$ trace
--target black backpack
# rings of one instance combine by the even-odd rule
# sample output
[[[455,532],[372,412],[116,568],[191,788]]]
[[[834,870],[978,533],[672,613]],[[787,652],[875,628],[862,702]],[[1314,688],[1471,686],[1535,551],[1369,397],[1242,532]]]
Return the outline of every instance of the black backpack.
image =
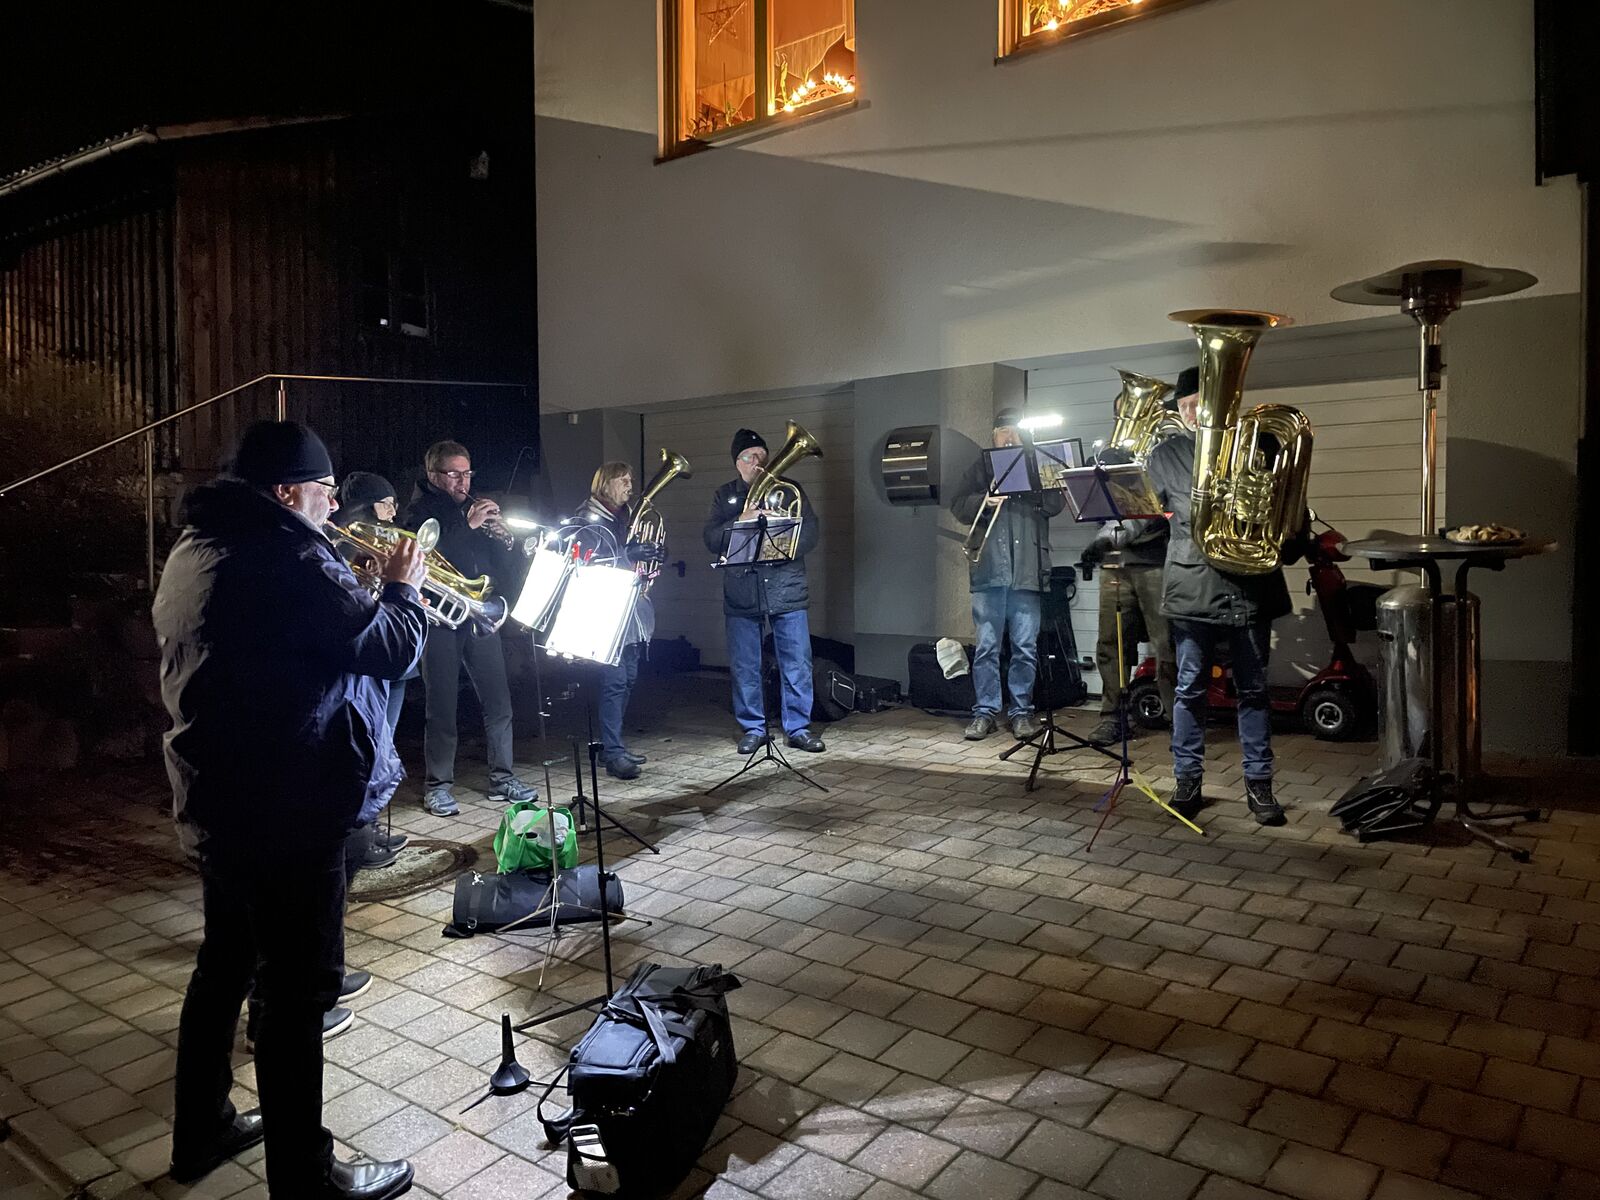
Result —
[[[540,1119],[552,1146],[568,1141],[567,1183],[588,1195],[647,1198],[669,1192],[681,1182],[702,1152],[733,1088],[738,1067],[725,995],[740,982],[720,966],[671,968],[644,962],[611,999],[572,1051],[566,1072],[571,1108],[551,1120],[542,1117],[543,1106],[559,1080],[547,1088],[540,1102]]]

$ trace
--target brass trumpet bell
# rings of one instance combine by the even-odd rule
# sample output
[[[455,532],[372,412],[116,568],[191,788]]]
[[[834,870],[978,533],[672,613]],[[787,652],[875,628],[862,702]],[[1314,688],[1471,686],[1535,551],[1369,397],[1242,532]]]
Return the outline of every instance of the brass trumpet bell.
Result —
[[[486,575],[468,580],[436,549],[442,531],[437,520],[429,517],[415,533],[399,527],[366,522],[352,522],[346,526],[329,525],[329,536],[336,546],[347,546],[358,552],[351,566],[358,579],[376,595],[382,588],[381,572],[402,538],[414,538],[425,555],[426,574],[419,589],[426,603],[425,609],[429,622],[450,628],[468,626],[475,635],[482,636],[497,630],[505,621],[508,611],[504,598],[491,595],[491,579]]]

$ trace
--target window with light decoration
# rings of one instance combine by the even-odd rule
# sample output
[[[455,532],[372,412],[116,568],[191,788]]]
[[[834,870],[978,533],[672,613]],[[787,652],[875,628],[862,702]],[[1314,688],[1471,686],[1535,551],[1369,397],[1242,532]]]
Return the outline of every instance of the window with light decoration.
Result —
[[[1016,52],[1049,44],[1195,1],[1191,0],[1001,0],[1001,23],[1000,52],[1002,57]]]
[[[847,103],[856,91],[856,46],[854,0],[663,0],[664,81],[663,130],[666,150],[705,141],[741,127]]]

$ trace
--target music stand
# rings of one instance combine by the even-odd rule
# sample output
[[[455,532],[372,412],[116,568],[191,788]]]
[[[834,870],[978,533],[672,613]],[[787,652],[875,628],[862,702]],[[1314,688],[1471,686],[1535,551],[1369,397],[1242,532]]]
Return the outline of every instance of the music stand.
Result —
[[[1063,484],[1076,521],[1082,522],[1165,517],[1159,497],[1143,466],[1132,463],[1106,467],[1099,464],[1066,472]],[[1129,733],[1129,690],[1125,684],[1119,693],[1118,718],[1121,731],[1120,754],[1110,756],[1118,762],[1117,775],[1093,809],[1103,815],[1086,848],[1090,851],[1122,792],[1130,786],[1177,820],[1203,836],[1203,829],[1163,800],[1132,764]],[[1122,680],[1127,681],[1121,606],[1116,613],[1117,643],[1117,669]]]
[[[1010,490],[999,493],[1013,498],[1040,500],[1044,491],[1061,490],[1059,463],[1071,453],[1068,442],[1046,443],[1044,449],[1032,440],[1024,429],[1022,446],[985,448],[996,487],[1007,486]],[[1026,747],[1034,750],[1034,757],[1024,789],[1030,792],[1036,788],[1039,770],[1045,757],[1075,748],[1087,749],[1111,758],[1115,756],[1057,724],[1054,718],[1054,692],[1049,654],[1040,654],[1039,675],[1044,685],[1047,704],[1039,732],[1015,740],[1013,745],[999,755],[1000,761],[1007,761]],[[1041,585],[1048,588],[1048,573],[1045,567],[1043,538],[1036,539],[1037,569]],[[1030,486],[1023,488],[1013,482],[1018,462],[1026,463],[1025,472]],[[1058,745],[1057,739],[1069,740],[1074,746]],[[1007,471],[1007,482],[1003,484],[999,470]],[[1048,478],[1041,478],[1041,470],[1046,468]],[[1062,642],[1057,631],[1056,643]]]
[[[777,538],[796,529],[800,523],[796,518],[772,517],[764,514],[751,521],[737,521],[723,534],[723,553],[712,565],[715,570],[738,566],[754,572],[760,562],[793,562],[793,556],[784,551]],[[757,766],[770,761],[791,772],[811,786],[826,793],[828,788],[788,761],[771,733],[772,719],[767,709],[767,690],[765,684],[765,650],[763,637],[762,656],[758,671],[762,701],[763,730],[764,736],[761,746],[751,752],[739,770],[707,791],[707,795],[714,794]],[[763,616],[770,620],[763,603]]]

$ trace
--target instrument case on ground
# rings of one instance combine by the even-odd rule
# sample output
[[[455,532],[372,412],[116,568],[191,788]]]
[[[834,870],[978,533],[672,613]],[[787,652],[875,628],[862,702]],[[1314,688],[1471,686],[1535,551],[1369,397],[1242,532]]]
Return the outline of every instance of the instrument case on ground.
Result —
[[[733,1088],[738,1068],[725,993],[739,986],[739,980],[720,966],[670,968],[647,962],[640,965],[609,1001],[571,1052],[566,1072],[571,1108],[553,1119],[545,1119],[541,1110],[557,1083],[553,1081],[540,1100],[539,1117],[552,1146],[568,1142],[567,1182],[574,1190],[593,1196],[650,1197],[667,1194],[683,1180],[702,1152]]]
[[[857,674],[853,678],[855,689],[855,712],[872,713],[901,702],[902,696],[901,685],[894,679]]]
[[[478,933],[492,933],[510,926],[535,930],[550,921],[548,908],[550,881],[548,869],[525,869],[501,875],[470,871],[457,877],[452,922],[443,929],[445,937],[466,938]],[[601,903],[599,877],[595,865],[589,864],[560,871],[556,925],[600,920]],[[605,877],[605,910],[619,915],[624,911],[623,886],[615,874],[608,872]]]
[[[938,662],[934,642],[915,644],[908,653],[908,675],[910,682],[910,704],[941,716],[969,714],[977,701],[971,672],[974,648],[964,645],[969,672],[947,680]],[[1036,648],[1041,661],[1032,700],[1036,709],[1063,709],[1081,704],[1088,694],[1076,656],[1076,648],[1069,626],[1041,629]],[[1003,692],[1009,664],[1009,639],[1002,649],[1000,667]],[[1048,678],[1051,694],[1044,689]]]

